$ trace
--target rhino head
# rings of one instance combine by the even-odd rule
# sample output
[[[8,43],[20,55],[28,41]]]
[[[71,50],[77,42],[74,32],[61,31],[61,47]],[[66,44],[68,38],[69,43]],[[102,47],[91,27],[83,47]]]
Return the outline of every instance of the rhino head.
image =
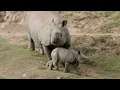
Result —
[[[51,40],[50,41],[52,45],[57,46],[63,46],[67,40],[68,34],[66,33],[67,31],[67,26],[66,28],[67,22],[66,20],[62,20],[58,18],[56,18],[52,20],[52,25],[51,36]]]
[[[82,63],[86,63],[89,62],[89,57],[85,56],[82,52],[78,51],[77,50],[78,55],[77,53],[77,58],[78,62]]]

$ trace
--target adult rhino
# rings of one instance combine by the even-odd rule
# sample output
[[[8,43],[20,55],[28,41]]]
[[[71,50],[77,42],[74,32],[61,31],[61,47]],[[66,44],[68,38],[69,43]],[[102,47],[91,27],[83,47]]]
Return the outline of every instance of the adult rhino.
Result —
[[[58,47],[62,47],[67,49],[69,48],[71,44],[71,40],[70,35],[69,33],[66,24],[67,26],[67,21],[60,17],[59,13],[57,12],[59,11],[32,11],[28,13],[27,12],[26,18],[26,22],[25,20],[26,27],[29,33],[29,49],[30,51],[34,51],[35,49],[35,43],[40,49],[40,53],[43,54],[45,53],[43,52],[45,52],[48,58],[48,61],[51,60],[51,53],[54,48]]]

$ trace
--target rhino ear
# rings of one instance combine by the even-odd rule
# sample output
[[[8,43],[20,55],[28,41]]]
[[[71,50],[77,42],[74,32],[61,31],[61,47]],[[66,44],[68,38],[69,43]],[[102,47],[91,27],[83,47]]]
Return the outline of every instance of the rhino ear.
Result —
[[[67,20],[63,20],[62,23],[62,27],[67,25]]]
[[[57,18],[53,18],[52,21],[53,24],[57,24],[59,21],[59,19]]]
[[[80,56],[81,52],[79,51],[77,51]]]
[[[59,24],[60,23],[60,19],[56,18],[54,18],[53,20],[52,18],[52,23],[55,24]],[[62,28],[63,27],[67,25],[67,20],[63,20],[61,24]]]

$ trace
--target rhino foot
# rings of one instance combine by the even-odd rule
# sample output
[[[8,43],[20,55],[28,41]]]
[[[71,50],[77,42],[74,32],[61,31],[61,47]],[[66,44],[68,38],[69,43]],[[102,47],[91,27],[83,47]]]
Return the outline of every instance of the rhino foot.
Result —
[[[32,48],[27,49],[30,51],[34,51],[36,49]]]
[[[40,49],[40,54],[43,55],[45,54],[43,49]]]

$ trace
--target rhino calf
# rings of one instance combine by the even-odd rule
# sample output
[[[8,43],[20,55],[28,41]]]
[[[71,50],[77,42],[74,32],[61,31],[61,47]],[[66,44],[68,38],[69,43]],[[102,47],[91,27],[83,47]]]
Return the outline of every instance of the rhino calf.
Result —
[[[80,63],[84,61],[88,61],[88,57],[83,54],[79,51],[77,51],[70,49],[66,49],[61,47],[57,47],[59,48],[54,49],[51,54],[52,60],[50,61],[48,61],[47,65],[51,71],[54,66],[56,70],[59,70],[58,63],[59,61],[64,67],[64,72],[67,73],[68,71],[69,64],[70,65],[72,65],[77,74],[80,74],[79,70],[80,68],[79,67],[79,63]]]

